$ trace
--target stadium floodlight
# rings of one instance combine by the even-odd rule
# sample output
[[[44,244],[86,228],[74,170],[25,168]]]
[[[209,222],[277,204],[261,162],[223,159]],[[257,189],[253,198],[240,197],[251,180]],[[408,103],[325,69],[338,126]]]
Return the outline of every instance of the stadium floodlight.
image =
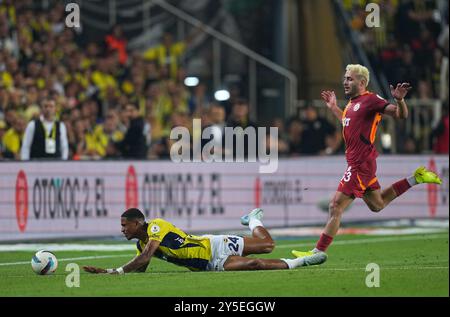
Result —
[[[230,98],[230,94],[229,91],[225,90],[219,90],[215,92],[214,96],[217,101],[226,101]]]
[[[391,135],[387,133],[383,133],[381,136],[381,140],[382,146],[384,149],[390,149],[392,146],[392,139]]]
[[[199,83],[199,78],[195,77],[186,77],[184,81],[185,86],[190,87],[194,87],[198,85]]]

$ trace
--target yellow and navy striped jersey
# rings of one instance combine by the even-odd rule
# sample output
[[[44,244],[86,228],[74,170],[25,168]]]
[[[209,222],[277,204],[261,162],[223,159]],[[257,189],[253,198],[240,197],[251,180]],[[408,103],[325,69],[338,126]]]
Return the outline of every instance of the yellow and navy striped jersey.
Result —
[[[159,248],[155,251],[154,256],[161,259],[174,264],[186,267],[192,271],[198,271],[205,270],[209,261],[211,260],[211,245],[208,237],[189,235],[184,232],[169,222],[158,218],[151,220],[148,224],[147,231],[149,240],[155,240],[160,242]],[[138,240],[137,245],[137,255],[140,255],[142,251],[146,246],[146,242]]]

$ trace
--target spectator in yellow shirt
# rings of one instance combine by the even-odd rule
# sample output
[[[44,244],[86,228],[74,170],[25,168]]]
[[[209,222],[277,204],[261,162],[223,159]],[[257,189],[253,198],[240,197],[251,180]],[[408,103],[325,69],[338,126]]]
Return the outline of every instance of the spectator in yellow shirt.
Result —
[[[14,120],[11,128],[7,130],[3,136],[2,141],[4,148],[4,157],[6,157],[18,160],[20,159],[20,151],[23,137],[27,123],[25,119],[22,115],[17,115]]]
[[[166,32],[163,35],[162,43],[154,47],[148,49],[144,54],[144,59],[152,61],[156,61],[160,68],[168,68],[170,73],[170,77],[174,79],[176,78],[178,68],[180,64],[180,60],[184,52],[185,54],[187,41],[182,41],[174,42],[171,34]]]
[[[104,97],[107,89],[109,87],[117,88],[118,84],[116,80],[110,73],[108,70],[108,61],[105,59],[99,58],[97,62],[97,68],[92,74],[92,81],[95,86],[97,86],[101,93],[102,98]]]
[[[123,132],[119,130],[119,116],[116,110],[110,109],[107,114],[105,118],[105,123],[97,125],[94,131],[95,139],[97,144],[96,147],[98,152],[102,157],[106,156],[107,152],[108,145],[111,143],[117,143],[123,140],[124,136]]]
[[[6,123],[2,120],[0,120],[0,160],[2,160],[3,159],[4,147],[2,140],[7,128]]]
[[[75,148],[75,152],[73,158],[74,160],[97,159],[102,158],[98,150],[98,142],[96,142],[96,138],[94,132],[88,119],[79,119],[74,122],[75,143],[73,147]]]
[[[16,10],[15,5],[14,5],[12,0],[4,0],[0,5],[0,14],[5,14],[11,26],[15,26],[16,24],[17,17],[16,14]]]

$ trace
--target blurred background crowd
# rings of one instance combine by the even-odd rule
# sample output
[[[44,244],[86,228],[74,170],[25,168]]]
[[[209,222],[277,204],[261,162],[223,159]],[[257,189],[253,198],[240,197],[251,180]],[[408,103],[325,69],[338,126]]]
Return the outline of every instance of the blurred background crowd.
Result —
[[[181,60],[191,42],[203,30],[199,29],[180,42],[169,32],[164,32],[160,42],[144,50],[131,50],[122,28],[118,23],[95,41],[87,41],[82,37],[87,30],[65,27],[66,8],[62,2],[53,1],[47,10],[36,10],[31,0],[0,0],[0,160],[20,160],[24,133],[29,122],[40,118],[43,100],[54,100],[56,105],[56,117],[66,126],[70,160],[97,159],[168,159],[172,142],[169,137],[171,129],[176,126],[185,126],[192,130],[193,118],[201,118],[203,127],[214,127],[222,139],[224,127],[274,126],[279,128],[278,146],[279,156],[326,155],[342,153],[343,147],[339,124],[320,115],[317,108],[308,104],[294,117],[276,117],[269,123],[253,122],[249,115],[250,106],[247,92],[238,86],[230,88],[230,99],[218,101],[211,91],[208,82],[200,81],[195,87],[186,83],[187,72]],[[442,62],[448,55],[448,21],[446,29],[434,19],[435,1],[380,1],[383,22],[387,27],[370,29],[364,27],[366,1],[344,0],[344,6],[351,18],[351,26],[357,33],[376,71],[375,76],[385,76],[393,82],[408,81],[415,87],[410,96],[420,99],[440,99],[444,101],[442,119],[431,134],[430,148],[402,147],[400,153],[434,152],[448,154],[448,90],[442,91],[440,84]]]
[[[408,153],[418,153],[429,150],[439,153],[448,153],[448,64],[449,42],[448,9],[448,1],[410,0],[384,0],[378,1],[356,0],[345,0],[344,5],[351,18],[351,28],[357,32],[359,41],[366,52],[375,71],[373,76],[388,78],[390,83],[409,82],[414,88],[409,94],[408,98],[415,98],[419,103],[434,100],[442,100],[442,118],[439,124],[433,127],[431,122],[418,115],[417,125],[421,130],[430,129],[428,144],[429,148],[420,147],[420,135],[405,134],[402,140],[401,152]],[[364,24],[368,13],[364,10],[369,3],[378,3],[380,10],[380,23],[384,27],[368,28]],[[400,124],[400,128],[405,130],[404,126]]]

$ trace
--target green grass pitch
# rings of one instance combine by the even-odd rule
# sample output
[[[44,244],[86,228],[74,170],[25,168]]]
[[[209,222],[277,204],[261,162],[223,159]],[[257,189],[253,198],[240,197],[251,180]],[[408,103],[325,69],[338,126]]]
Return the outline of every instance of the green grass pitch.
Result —
[[[299,268],[294,270],[231,272],[191,272],[186,269],[154,258],[146,272],[122,275],[92,275],[81,271],[79,288],[67,288],[65,281],[68,273],[65,269],[67,264],[92,265],[106,268],[117,267],[125,263],[134,256],[133,252],[114,252],[110,251],[98,252],[87,251],[79,252],[54,252],[59,260],[59,267],[55,274],[48,276],[39,276],[32,272],[30,264],[10,264],[16,262],[29,261],[34,252],[0,252],[0,296],[159,296],[182,297],[198,296],[265,297],[345,296],[449,296],[448,232],[438,234],[376,237],[370,236],[338,236],[328,252],[329,260],[321,266]],[[261,256],[271,258],[291,257],[291,248],[308,249],[314,246],[315,239],[278,239],[273,254]],[[376,288],[368,288],[365,283],[368,273],[365,266],[370,263],[377,263],[380,268],[380,285]],[[88,258],[95,256],[103,258]]]

